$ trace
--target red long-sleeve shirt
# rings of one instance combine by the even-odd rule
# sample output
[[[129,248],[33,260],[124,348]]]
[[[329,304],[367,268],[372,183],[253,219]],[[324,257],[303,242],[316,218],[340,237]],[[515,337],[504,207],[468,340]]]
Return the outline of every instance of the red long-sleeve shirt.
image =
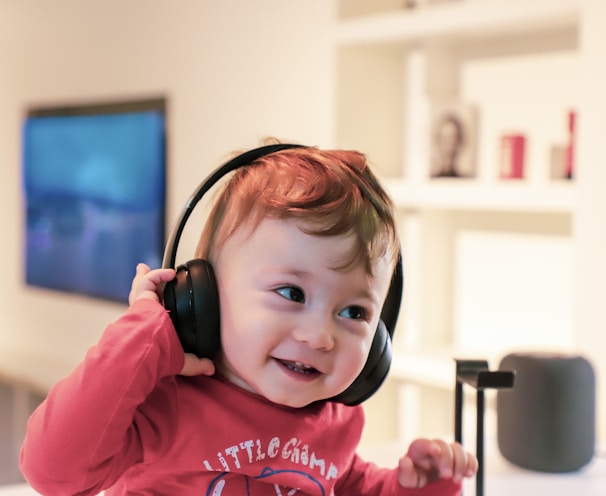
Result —
[[[398,485],[396,470],[382,469],[361,460],[355,453],[364,423],[362,409],[331,402],[323,402],[297,409],[277,405],[217,377],[186,377],[177,375],[183,366],[183,352],[167,312],[157,303],[146,299],[138,301],[119,319],[107,328],[98,344],[89,350],[83,362],[68,376],[53,387],[45,401],[30,418],[20,458],[22,472],[32,486],[44,495],[92,495],[106,489],[106,495],[238,495],[338,495],[451,496],[459,493],[460,487],[447,480],[435,482],[424,489],[403,489]]]

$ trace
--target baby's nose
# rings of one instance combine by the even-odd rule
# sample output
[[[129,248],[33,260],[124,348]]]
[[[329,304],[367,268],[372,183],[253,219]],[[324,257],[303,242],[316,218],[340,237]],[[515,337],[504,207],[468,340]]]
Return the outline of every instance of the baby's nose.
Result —
[[[295,339],[306,344],[314,349],[325,351],[332,350],[335,344],[336,328],[336,324],[332,318],[323,318],[321,319],[310,319],[296,328],[294,335]]]

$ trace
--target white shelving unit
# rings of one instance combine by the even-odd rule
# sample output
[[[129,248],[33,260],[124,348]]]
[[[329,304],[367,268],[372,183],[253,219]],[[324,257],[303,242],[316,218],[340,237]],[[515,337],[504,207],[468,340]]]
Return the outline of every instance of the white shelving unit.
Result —
[[[575,158],[575,179],[553,179],[550,173],[550,147],[567,145],[567,112],[576,111],[580,118],[595,117],[596,91],[587,96],[592,67],[606,51],[606,32],[601,37],[593,18],[606,12],[599,0],[449,0],[417,2],[419,6],[406,8],[403,1],[339,0],[334,40],[337,59],[337,145],[364,150],[382,175],[399,211],[405,268],[405,298],[395,344],[395,353],[391,377],[400,386],[387,388],[401,409],[394,431],[400,439],[452,432],[454,373],[454,358],[479,357],[489,359],[493,369],[508,351],[539,349],[591,352],[591,332],[580,317],[579,292],[603,287],[582,263],[580,253],[596,253],[596,234],[577,228],[578,223],[591,222],[590,212],[597,207],[606,210],[606,201],[584,196],[595,175],[592,164],[601,141],[580,128],[576,142],[585,148]],[[476,108],[474,171],[472,178],[430,178],[431,106],[442,101],[458,101]],[[499,137],[509,133],[524,134],[527,143],[524,180],[499,178]],[[598,108],[603,108],[606,97],[601,95]],[[606,265],[597,269],[606,275]]]
[[[360,8],[363,2],[349,2],[345,0],[342,4],[342,8],[347,14],[348,8],[345,3],[358,4],[357,12],[362,12],[359,16],[346,17],[340,24],[336,37],[338,45],[366,45],[380,43],[402,43],[449,38],[459,40],[466,38],[481,39],[499,34],[510,36],[530,31],[534,32],[575,26],[578,21],[580,9],[578,0],[525,1],[515,0],[458,0],[438,2],[434,5],[404,8],[405,2],[384,2],[387,12],[364,13]],[[380,7],[380,2],[376,2],[375,8]]]
[[[410,181],[399,179],[392,179],[385,183],[388,190],[399,209],[434,209],[476,211],[527,212],[563,214],[569,214],[574,210],[575,194],[573,184],[561,182],[548,185],[530,185],[518,182],[505,182],[499,185],[491,184],[489,185],[442,179],[437,184],[415,184]]]

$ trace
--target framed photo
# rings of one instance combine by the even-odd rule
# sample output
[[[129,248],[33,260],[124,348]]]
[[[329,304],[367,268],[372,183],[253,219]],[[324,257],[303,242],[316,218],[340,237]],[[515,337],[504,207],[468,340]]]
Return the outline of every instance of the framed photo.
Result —
[[[127,302],[131,282],[137,262],[144,262],[154,268],[161,265],[165,239],[166,141],[165,118],[165,100],[140,101],[60,107],[33,108],[27,112],[22,133],[23,144],[22,169],[26,224],[25,233],[25,281],[30,285],[117,301]]]
[[[431,115],[431,127],[430,146],[431,158],[430,177],[435,178],[472,178],[476,176],[475,157],[475,151],[477,138],[476,133],[476,112],[473,106],[456,102],[454,103],[437,103],[432,106]]]

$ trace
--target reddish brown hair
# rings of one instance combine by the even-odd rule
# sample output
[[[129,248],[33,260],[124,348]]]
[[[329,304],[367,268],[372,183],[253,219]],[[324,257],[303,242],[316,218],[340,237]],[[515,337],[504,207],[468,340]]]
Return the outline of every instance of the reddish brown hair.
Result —
[[[339,268],[344,269],[362,261],[370,275],[373,262],[381,256],[387,256],[395,264],[399,248],[396,231],[392,202],[370,169],[365,156],[357,151],[333,150],[322,150],[311,147],[287,149],[267,155],[235,171],[220,193],[201,236],[196,252],[197,257],[212,260],[213,256],[236,230],[245,225],[253,231],[264,218],[301,220],[300,229],[305,233],[318,236],[338,236],[353,235],[355,240],[351,254]]]

